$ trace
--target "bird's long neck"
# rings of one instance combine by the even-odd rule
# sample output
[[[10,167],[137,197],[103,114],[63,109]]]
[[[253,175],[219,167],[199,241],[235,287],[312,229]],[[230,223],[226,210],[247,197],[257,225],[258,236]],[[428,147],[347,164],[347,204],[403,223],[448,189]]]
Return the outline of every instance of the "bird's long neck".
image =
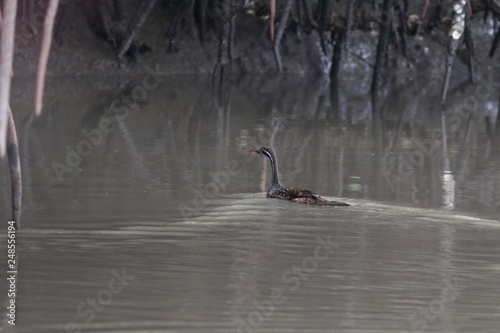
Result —
[[[264,153],[269,159],[271,164],[272,172],[272,180],[271,187],[269,188],[278,187],[282,187],[279,183],[278,170],[278,164],[275,152],[272,150],[268,150],[270,151],[265,151]]]

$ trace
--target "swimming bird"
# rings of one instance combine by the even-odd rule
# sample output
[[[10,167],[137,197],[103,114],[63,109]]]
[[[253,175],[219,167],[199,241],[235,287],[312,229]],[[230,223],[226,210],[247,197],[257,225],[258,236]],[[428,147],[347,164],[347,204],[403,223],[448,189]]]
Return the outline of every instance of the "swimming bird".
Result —
[[[338,206],[350,206],[349,204],[337,201],[330,201],[323,198],[319,195],[305,189],[288,187],[284,187],[279,183],[278,174],[278,166],[276,154],[273,148],[264,146],[257,150],[250,150],[251,153],[256,153],[269,158],[272,170],[272,181],[267,193],[267,198],[276,198],[286,200],[290,200],[296,202],[315,205]]]

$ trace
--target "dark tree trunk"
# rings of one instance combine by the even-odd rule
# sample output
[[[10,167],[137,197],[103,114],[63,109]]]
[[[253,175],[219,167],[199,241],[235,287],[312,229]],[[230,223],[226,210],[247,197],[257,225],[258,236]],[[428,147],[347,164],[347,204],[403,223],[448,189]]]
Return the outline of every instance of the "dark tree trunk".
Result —
[[[231,66],[232,58],[232,44],[235,42],[231,40],[233,35],[234,25],[234,18],[231,12],[231,3],[220,3],[221,8],[218,8],[218,15],[220,19],[218,33],[219,42],[217,63],[214,68],[213,76],[214,80],[219,75],[219,79],[220,85],[222,85],[226,68]]]
[[[383,12],[380,31],[379,39],[377,47],[375,64],[374,68],[371,89],[372,96],[376,93],[378,89],[380,72],[383,66],[383,62],[386,58],[387,54],[390,32],[392,28],[393,18],[393,9],[391,5],[393,0],[384,0],[383,7]]]
[[[124,17],[123,10],[123,5],[122,0],[113,0],[113,13],[114,17],[113,18],[117,21],[122,21]]]
[[[406,36],[408,32],[407,25],[408,16],[407,13],[407,9],[408,5],[406,0],[406,3],[402,3],[402,0],[394,0],[394,6],[398,13],[399,18],[398,33],[401,43],[400,42],[402,56],[403,55],[406,59],[407,54],[406,51]]]
[[[478,80],[476,80],[475,65],[474,61],[475,57],[475,52],[472,33],[470,27],[471,22],[470,18],[468,14],[466,14],[465,17],[465,22],[464,39],[465,43],[468,53],[468,59],[469,77],[470,81],[474,83]]]
[[[332,110],[336,120],[339,116],[339,94],[340,82],[339,75],[341,64],[342,52],[344,43],[346,39],[346,34],[343,32],[339,32],[332,34],[332,39],[335,39],[335,44],[332,55],[332,62],[330,72],[330,78],[331,100]]]
[[[200,42],[204,43],[205,37],[205,30],[206,24],[205,20],[206,16],[206,10],[207,0],[195,0],[193,11],[193,15],[198,29],[198,35]]]
[[[317,6],[316,16],[316,20],[319,22],[318,26],[318,30],[320,37],[320,44],[324,55],[328,55],[327,48],[327,44],[326,31],[329,30],[328,23],[330,3],[330,0],[320,0]]]

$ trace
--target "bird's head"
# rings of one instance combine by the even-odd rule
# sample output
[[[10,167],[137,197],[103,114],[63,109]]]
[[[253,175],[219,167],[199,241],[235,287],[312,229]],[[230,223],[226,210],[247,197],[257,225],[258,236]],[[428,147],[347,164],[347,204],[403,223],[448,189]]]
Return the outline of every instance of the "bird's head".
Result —
[[[251,149],[253,150],[249,150],[250,153],[256,153],[265,156],[269,156],[269,151],[272,149],[269,147],[264,146],[257,150]]]

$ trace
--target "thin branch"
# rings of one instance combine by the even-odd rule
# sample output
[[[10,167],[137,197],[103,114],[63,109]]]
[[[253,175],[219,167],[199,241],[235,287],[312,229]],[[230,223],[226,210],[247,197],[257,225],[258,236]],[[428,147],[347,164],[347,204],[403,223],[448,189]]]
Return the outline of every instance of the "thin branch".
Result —
[[[97,2],[97,8],[98,16],[101,22],[102,28],[107,41],[108,42],[113,45],[114,48],[118,47],[118,45],[116,41],[111,32],[108,22],[108,12],[106,4],[102,1]]]
[[[44,89],[45,77],[47,66],[48,58],[50,50],[52,39],[54,22],[59,2],[59,0],[50,0],[48,6],[46,15],[44,23],[44,30],[39,61],[37,77],[37,82],[35,100],[35,113],[37,116],[41,114],[43,103],[43,93]]]
[[[429,0],[426,0],[422,14],[422,19],[424,19],[426,15],[428,6],[429,4]]]
[[[176,42],[176,37],[179,23],[182,17],[184,16],[187,9],[192,6],[192,0],[182,0],[178,5],[174,16],[167,32],[168,44],[167,53],[172,53],[174,50],[174,45]]]
[[[14,46],[15,26],[17,4],[17,0],[4,1],[3,23],[1,28],[0,43],[0,157],[5,156],[6,150],[6,141],[7,131],[8,115],[12,67]]]
[[[153,7],[154,7],[158,0],[143,0],[140,5],[138,9],[131,20],[120,46],[117,56],[119,59],[123,57],[130,47],[135,36],[137,34],[149,15]]]
[[[305,22],[307,26],[312,28],[315,29],[319,28],[317,23],[313,17],[312,12],[311,5],[309,0],[302,0],[302,5],[304,10],[304,14],[307,20],[307,22]]]
[[[349,36],[350,33],[352,29],[353,24],[354,10],[354,1],[348,1],[346,11],[346,31],[345,33],[346,37]]]

